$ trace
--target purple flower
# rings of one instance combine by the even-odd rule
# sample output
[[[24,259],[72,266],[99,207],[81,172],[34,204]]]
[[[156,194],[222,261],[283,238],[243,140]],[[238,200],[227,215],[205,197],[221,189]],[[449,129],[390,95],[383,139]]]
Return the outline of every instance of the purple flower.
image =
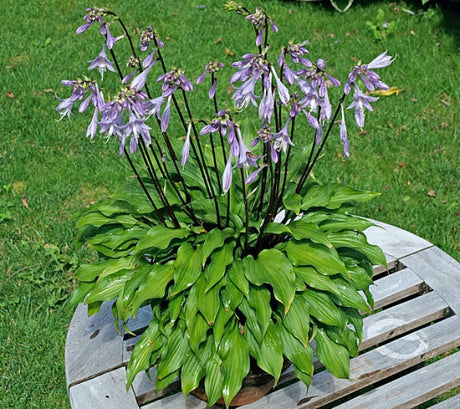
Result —
[[[106,11],[104,9],[94,8],[87,8],[86,10],[87,14],[82,18],[86,21],[86,23],[77,28],[76,33],[80,34],[86,31],[93,23],[98,22],[101,24],[101,28],[102,28],[103,22],[103,18],[106,14]]]
[[[250,102],[255,106],[258,106],[256,101],[257,97],[254,92],[255,85],[257,80],[255,78],[251,78],[245,82],[238,88],[236,90],[232,97],[235,101],[237,109],[242,109],[247,108]]]
[[[369,111],[373,111],[372,107],[369,102],[376,102],[379,98],[366,95],[358,88],[356,86],[353,98],[354,100],[353,102],[347,109],[355,108],[355,120],[358,127],[363,128],[364,126],[365,116],[364,111],[366,107]]]
[[[260,102],[259,107],[259,118],[268,122],[270,122],[273,114],[274,112],[274,100],[273,93],[271,87],[263,90],[263,96]]]
[[[277,151],[281,149],[285,152],[286,152],[288,144],[289,145],[294,146],[288,134],[288,127],[292,118],[288,117],[286,122],[282,129],[278,132],[273,134],[274,142],[274,147]]]
[[[164,132],[166,131],[169,125],[170,115],[171,96],[169,96],[167,102],[166,106],[161,117],[161,131]]]
[[[183,70],[177,69],[171,71],[160,76],[157,80],[157,82],[163,82],[162,89],[162,96],[165,98],[171,96],[179,87],[184,91],[193,91],[193,85],[186,77]]]
[[[256,8],[255,12],[247,16],[246,19],[251,21],[255,28],[258,33],[256,37],[256,45],[261,46],[264,33],[267,18],[272,27],[273,32],[278,33],[278,28],[274,22],[269,18],[263,10]]]
[[[383,68],[391,64],[392,60],[391,56],[387,56],[387,51],[385,51],[368,64],[355,66],[349,74],[348,79],[344,87],[344,91],[347,96],[353,87],[357,87],[357,83],[358,78],[361,79],[365,86],[370,91],[374,91],[376,88],[385,90],[389,89],[388,85],[381,81],[379,75],[371,69]]]
[[[72,109],[75,103],[83,100],[81,104],[81,109],[79,106],[79,112],[83,112],[88,108],[90,100],[92,102],[93,106],[97,108],[101,107],[104,103],[102,95],[96,83],[94,83],[88,80],[63,80],[62,85],[74,87],[73,88],[71,96],[65,99],[57,98],[61,101],[58,105],[56,109],[61,115],[61,119],[66,116],[70,117],[72,113]],[[90,95],[85,99],[84,99],[88,91]]]
[[[224,64],[220,62],[216,61],[210,61],[205,67],[205,71],[199,76],[196,82],[197,84],[201,84],[204,80],[207,74],[211,74],[212,76],[212,85],[208,92],[208,95],[211,100],[214,97],[216,89],[217,84],[217,80],[215,79],[214,74],[220,69],[224,67]]]
[[[232,181],[232,154],[230,153],[223,173],[222,178],[222,187],[225,194],[230,188]]]
[[[150,26],[146,29],[148,30],[143,30],[140,37],[139,46],[141,51],[146,51],[151,43],[152,42],[154,42],[156,46],[160,48],[164,47],[164,43],[162,42],[157,34],[156,30],[151,26]]]
[[[146,69],[134,78],[131,82],[130,87],[132,90],[139,91],[143,88],[146,82],[149,72],[153,66],[153,65]]]
[[[137,151],[139,137],[141,137],[146,145],[151,145],[150,127],[145,124],[145,118],[137,118],[131,111],[128,123],[122,127],[123,135],[123,141],[130,137],[130,153],[133,154]]]
[[[349,158],[350,154],[349,149],[349,142],[347,136],[347,131],[345,119],[344,109],[343,102],[341,105],[341,114],[340,133],[340,137],[343,144],[343,148],[344,152],[346,158]]]
[[[192,126],[192,125],[191,121],[188,126],[188,128],[185,141],[182,150],[182,156],[181,163],[183,167],[184,167],[188,159],[190,150],[190,138]]]
[[[97,68],[101,75],[102,80],[103,79],[103,75],[106,70],[110,71],[115,72],[115,70],[113,64],[110,60],[108,60],[106,53],[106,46],[104,43],[104,45],[101,52],[100,53],[95,59],[88,61],[90,64],[88,68],[89,70],[92,69]]]

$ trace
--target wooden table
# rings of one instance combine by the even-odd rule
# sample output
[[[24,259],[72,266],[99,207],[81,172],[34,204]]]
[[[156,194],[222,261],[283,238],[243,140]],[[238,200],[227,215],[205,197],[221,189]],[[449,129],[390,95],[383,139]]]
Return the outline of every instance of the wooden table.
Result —
[[[372,409],[411,408],[460,386],[460,354],[452,351],[460,345],[460,264],[430,243],[406,231],[390,225],[378,223],[383,228],[373,227],[366,231],[369,242],[380,245],[386,255],[389,269],[376,268],[373,291],[376,312],[364,320],[364,335],[360,355],[351,360],[351,380],[336,379],[325,370],[316,374],[308,391],[305,385],[297,381],[291,367],[283,374],[276,390],[255,403],[241,407],[245,409],[293,409],[322,408],[325,404],[329,408],[351,409],[366,408]],[[72,409],[178,409],[204,409],[207,405],[192,396],[184,397],[180,391],[179,383],[175,382],[165,390],[157,393],[145,373],[139,374],[127,393],[125,385],[126,366],[133,346],[138,339],[120,336],[114,329],[110,303],[105,303],[98,314],[88,318],[86,306],[80,305],[77,309],[69,328],[66,345],[66,379]],[[460,408],[460,393],[434,406],[435,409],[449,409]],[[150,316],[147,308],[128,326],[136,331],[147,325]]]

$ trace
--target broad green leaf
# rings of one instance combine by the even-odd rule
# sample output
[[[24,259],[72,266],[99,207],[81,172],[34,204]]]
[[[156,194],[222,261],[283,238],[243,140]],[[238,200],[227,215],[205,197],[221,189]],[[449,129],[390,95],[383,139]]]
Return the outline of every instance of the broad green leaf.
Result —
[[[166,342],[165,350],[160,359],[157,368],[156,375],[157,379],[161,379],[174,372],[180,368],[185,356],[190,350],[188,346],[187,338],[183,335],[181,330],[177,327],[171,332]]]
[[[286,329],[282,322],[280,322],[275,326],[278,335],[282,344],[284,355],[301,371],[309,376],[310,381],[314,371],[313,358],[313,350],[308,342],[305,346]]]
[[[300,212],[303,197],[298,194],[294,193],[284,198],[283,199],[283,204],[286,209],[294,211],[297,216]]]
[[[149,250],[154,249],[158,249],[163,250],[167,248],[174,239],[183,239],[189,236],[189,230],[181,228],[167,228],[162,225],[158,225],[148,230],[144,237],[139,241],[137,245],[135,250],[135,254],[139,254],[143,255]]]
[[[232,331],[223,338],[219,350],[222,360],[221,370],[223,375],[222,386],[222,396],[227,407],[241,388],[243,379],[248,373],[250,368],[249,349],[247,342],[235,326]]]
[[[319,272],[326,275],[334,275],[340,273],[347,275],[347,270],[343,262],[340,258],[335,249],[328,248],[324,246],[311,243],[305,241],[299,242],[292,240],[287,243],[285,251],[294,266],[312,266]]]
[[[133,313],[133,299],[136,292],[145,280],[148,274],[149,270],[148,266],[140,266],[133,271],[131,277],[126,282],[119,294],[116,301],[116,305],[118,316],[122,321],[127,321]]]
[[[332,244],[329,242],[328,238],[324,232],[319,229],[317,225],[313,223],[309,223],[303,220],[297,220],[290,223],[289,227],[292,232],[292,237],[296,240],[301,240],[308,239],[314,242],[314,243],[321,244],[327,247],[331,248]]]
[[[334,187],[331,185],[325,185],[313,184],[303,196],[301,206],[301,210],[305,211],[311,208],[318,207],[326,207],[334,193]]]
[[[79,267],[76,272],[76,276],[79,281],[91,282],[95,280],[99,277],[107,276],[114,273],[118,272],[122,270],[127,270],[132,269],[132,258],[118,258],[116,259],[108,259],[94,262],[90,264],[84,264]]]
[[[270,234],[283,234],[288,233],[286,234],[292,235],[292,233],[288,225],[281,223],[272,222],[267,224],[265,229],[265,233]]]
[[[319,321],[326,325],[337,326],[341,328],[345,327],[346,323],[346,319],[340,309],[331,301],[330,297],[323,293],[316,291],[307,289],[304,293],[296,295],[299,297],[303,297],[308,304],[310,313],[310,315],[314,317]]]
[[[185,304],[185,316],[186,324],[187,328],[192,328],[194,324],[198,311],[198,304],[197,299],[196,286],[192,286],[190,290],[187,295],[187,300]]]
[[[340,278],[333,278],[334,282],[340,290],[338,297],[340,301],[344,306],[356,308],[359,310],[370,313],[371,311],[369,306],[363,298],[358,291],[355,290],[350,282],[344,279]]]
[[[72,293],[68,301],[69,305],[73,307],[74,306],[78,305],[80,303],[84,302],[85,297],[96,284],[95,282],[79,282],[77,287]]]
[[[233,250],[235,246],[235,242],[231,242],[224,245],[219,249],[214,251],[211,256],[211,260],[209,264],[205,267],[204,276],[207,282],[205,289],[205,292],[207,292],[221,280],[224,275],[228,265],[232,262],[233,258]]]
[[[108,301],[116,298],[124,286],[127,280],[131,279],[132,271],[120,271],[109,276],[101,280],[89,291],[88,295],[85,300],[85,303],[89,304],[94,302],[101,301]]]
[[[348,186],[338,186],[335,190],[334,194],[331,198],[327,207],[331,209],[335,209],[339,207],[344,203],[355,201],[358,202],[364,202],[369,200],[380,195],[380,193],[371,192],[367,191],[362,191],[352,188]]]
[[[168,309],[170,317],[171,324],[174,324],[182,311],[183,304],[185,300],[185,296],[183,292],[173,296],[169,298]]]
[[[243,262],[240,260],[235,260],[229,268],[228,273],[228,277],[231,281],[246,297],[249,293],[249,283],[245,276],[243,268]]]
[[[149,300],[163,298],[165,294],[167,285],[172,280],[174,273],[174,265],[172,261],[162,264],[156,263],[146,267],[150,270],[143,283],[142,282],[134,296],[133,301],[133,312],[134,316],[139,308]]]
[[[198,354],[198,350],[201,343],[205,341],[208,331],[210,327],[205,318],[199,313],[196,316],[192,326],[187,326],[187,330],[189,339],[189,343],[191,350]]]
[[[367,270],[363,266],[359,265],[351,265],[346,262],[347,269],[349,273],[350,279],[352,284],[355,289],[363,291],[367,289],[371,284],[372,286],[373,281]]]
[[[223,288],[221,292],[221,298],[225,311],[235,310],[239,305],[243,297],[243,293],[231,282],[227,282]]]
[[[230,322],[227,327],[227,324],[232,317],[234,317],[234,311],[226,311],[222,305],[220,307],[212,329],[217,346],[220,342],[224,333],[228,331],[228,326],[236,325],[234,322]]]
[[[245,274],[247,279],[254,284],[259,285],[268,284],[272,286],[275,298],[284,305],[284,313],[286,314],[294,298],[295,292],[295,276],[292,265],[288,258],[280,251],[276,249],[267,249],[260,252],[256,260],[249,256],[244,259],[245,263]]]
[[[293,301],[289,310],[284,318],[284,325],[288,331],[300,341],[305,347],[308,345],[309,335],[310,318],[309,313],[309,305],[306,301],[304,297],[300,296],[296,296]]]
[[[114,217],[106,217],[101,213],[97,211],[90,211],[80,218],[76,225],[77,229],[90,225],[95,227],[99,227],[110,224],[118,224],[123,226],[126,228],[131,228],[139,222],[133,216],[126,214],[117,215]]]
[[[357,356],[359,349],[360,341],[356,333],[347,327],[343,329],[339,329],[336,327],[329,327],[325,329],[329,338],[337,344],[344,345],[342,346],[346,347],[350,356]]]
[[[175,284],[171,295],[174,295],[193,285],[202,272],[201,258],[202,256],[200,248],[194,249],[190,244],[186,242],[179,247],[177,254],[177,258],[174,264],[175,269],[174,274],[174,280]]]
[[[258,366],[266,372],[274,376],[275,380],[275,384],[277,383],[283,366],[283,350],[281,341],[276,333],[274,324],[271,322],[266,332],[266,335],[260,347],[260,354],[256,358]]]
[[[93,246],[98,245],[102,245],[115,251],[120,250],[132,249],[136,245],[139,240],[143,238],[148,230],[146,228],[137,226],[130,227],[132,228],[116,227],[111,229],[104,233],[98,231],[96,235],[87,239],[88,242]]]
[[[264,337],[270,323],[271,319],[272,311],[270,305],[271,298],[270,293],[266,288],[261,287],[257,287],[251,286],[248,297],[249,306],[255,311],[255,315],[257,322],[260,327],[262,337]]]
[[[127,369],[127,390],[130,387],[136,375],[141,371],[146,370],[150,367],[151,357],[155,352],[159,351],[162,345],[158,324],[152,320],[147,328],[143,333],[139,340],[136,344],[132,353]]]
[[[331,243],[337,248],[347,247],[360,252],[366,255],[369,259],[372,264],[377,265],[386,265],[386,260],[382,250],[376,245],[372,245],[367,242],[366,236],[362,233],[354,231],[344,231],[342,232],[334,233],[330,233],[327,235]]]
[[[338,287],[331,278],[330,276],[326,276],[317,272],[315,268],[311,267],[295,267],[294,271],[299,277],[307,283],[307,285],[315,289],[324,291],[328,291],[334,294],[339,295],[340,291]]]
[[[155,388],[158,392],[164,389],[168,386],[178,378],[180,373],[180,369],[177,369],[166,376],[160,379],[156,378],[155,384]]]
[[[374,225],[371,221],[355,216],[336,213],[335,214],[331,214],[329,218],[324,222],[320,224],[320,229],[324,231],[328,231],[335,232],[345,230],[352,230],[363,231],[368,228]]]
[[[196,290],[198,310],[200,311],[208,323],[211,327],[214,323],[220,306],[221,305],[219,293],[221,286],[217,285],[213,287],[208,291],[206,291],[207,282],[206,281],[202,274],[197,280],[195,284]]]
[[[343,346],[337,344],[331,340],[323,329],[318,328],[315,339],[316,341],[316,354],[318,358],[325,366],[327,370],[337,378],[349,378],[349,371],[350,361],[347,349]]]
[[[215,249],[222,247],[226,239],[234,235],[235,231],[231,228],[226,228],[222,230],[218,228],[214,228],[208,233],[202,249],[202,258],[203,256],[202,264],[204,265],[207,259]]]
[[[212,406],[218,399],[222,397],[222,393],[223,375],[220,367],[221,361],[219,358],[214,356],[207,360],[206,364],[205,389],[208,399],[208,406]]]
[[[180,375],[181,385],[181,389],[185,396],[190,392],[195,389],[199,386],[201,380],[205,374],[205,369],[201,362],[193,351],[189,351],[187,355],[185,356]]]

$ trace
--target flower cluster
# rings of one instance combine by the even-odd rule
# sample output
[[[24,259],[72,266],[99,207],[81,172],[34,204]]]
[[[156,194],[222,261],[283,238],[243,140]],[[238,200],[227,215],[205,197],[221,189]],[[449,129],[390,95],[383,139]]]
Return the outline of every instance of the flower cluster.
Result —
[[[282,172],[288,172],[289,159],[295,146],[294,130],[296,121],[305,120],[312,131],[312,146],[296,191],[300,192],[328,137],[336,129],[342,143],[345,156],[349,156],[350,150],[344,105],[345,100],[353,89],[353,102],[347,107],[354,110],[356,124],[362,129],[365,121],[364,109],[372,111],[372,103],[378,99],[363,92],[361,83],[369,91],[389,88],[375,71],[391,64],[392,58],[384,52],[368,64],[356,65],[349,73],[343,89],[343,94],[334,111],[329,95],[330,88],[340,86],[341,82],[329,73],[324,59],[318,58],[315,63],[309,58],[308,41],[286,44],[273,62],[268,40],[269,31],[278,32],[278,27],[263,9],[257,8],[253,13],[235,2],[228,2],[227,8],[245,16],[255,29],[257,51],[245,54],[231,66],[236,70],[228,81],[233,88],[232,98],[236,108],[235,112],[219,108],[216,92],[220,72],[224,66],[221,62],[210,60],[196,80],[197,85],[203,84],[206,76],[210,76],[211,84],[208,95],[212,102],[211,121],[194,117],[187,96],[195,87],[185,74],[185,70],[178,68],[168,70],[160,50],[165,46],[152,25],[140,33],[138,44],[139,52],[148,54],[143,58],[135,52],[130,35],[122,24],[123,33],[118,38],[112,35],[110,28],[119,18],[108,9],[88,8],[84,23],[76,31],[80,35],[95,23],[100,24],[100,32],[105,38],[100,54],[89,62],[89,69],[99,69],[102,81],[105,71],[118,72],[122,88],[109,100],[105,101],[99,82],[88,80],[63,81],[63,85],[73,87],[72,96],[61,101],[57,108],[61,115],[70,117],[74,103],[79,102],[78,112],[85,112],[91,103],[95,109],[86,135],[93,139],[97,132],[118,138],[120,155],[127,152],[133,155],[141,146],[150,177],[157,178],[146,148],[150,147],[155,158],[162,158],[161,177],[169,174],[168,165],[178,171],[178,156],[182,167],[196,165],[206,192],[215,202],[218,211],[214,174],[219,185],[218,192],[228,193],[234,181],[233,172],[239,169],[242,176],[242,186],[259,181],[259,199],[261,203],[268,198],[269,208],[274,210],[283,201]],[[133,54],[126,65],[134,70],[127,74],[122,73],[114,52],[114,44],[124,37],[128,38]],[[168,132],[173,110],[177,111],[185,136],[180,155],[175,154],[173,140]],[[260,125],[253,128],[257,134],[251,135],[242,129],[242,121],[238,119],[243,111],[250,112],[251,106],[256,108]],[[151,93],[148,82],[158,65],[162,71],[155,79],[160,89]],[[213,152],[211,165],[206,156],[206,147],[210,142]],[[156,125],[163,142],[159,143],[156,133]],[[196,125],[201,122],[206,122],[200,130]],[[190,193],[184,192],[182,199],[188,197]],[[156,141],[156,149],[152,148],[152,141]],[[188,182],[182,179],[185,190]],[[157,124],[149,122],[156,117]],[[111,60],[106,54],[110,49]],[[266,218],[273,218],[273,211]]]

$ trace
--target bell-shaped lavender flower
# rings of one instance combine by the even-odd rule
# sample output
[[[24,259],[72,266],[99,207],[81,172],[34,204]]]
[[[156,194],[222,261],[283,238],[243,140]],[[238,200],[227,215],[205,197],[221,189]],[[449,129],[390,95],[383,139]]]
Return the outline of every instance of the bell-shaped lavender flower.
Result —
[[[103,22],[103,17],[106,15],[106,11],[104,9],[96,8],[87,8],[86,10],[86,14],[83,18],[86,22],[86,23],[78,27],[76,31],[77,34],[80,34],[86,31],[93,23],[98,22],[101,24],[101,28],[102,30]]]
[[[370,91],[374,91],[376,88],[385,90],[389,89],[388,85],[381,81],[380,76],[372,69],[384,68],[391,64],[393,60],[392,57],[387,55],[387,51],[385,51],[368,64],[355,66],[349,74],[348,79],[344,87],[344,92],[348,95],[352,88],[357,86],[357,80],[361,79],[365,86]]]
[[[139,42],[139,46],[141,51],[146,51],[149,47],[152,42],[156,45],[155,46],[160,48],[164,47],[164,44],[160,39],[156,31],[152,26],[148,26],[148,28],[147,29],[142,31]]]
[[[123,135],[123,142],[130,137],[130,153],[132,154],[136,153],[139,141],[139,136],[147,146],[151,144],[150,128],[145,122],[145,118],[137,118],[131,111],[128,123],[122,127]]]
[[[358,88],[356,87],[353,97],[354,101],[347,109],[355,108],[355,120],[358,127],[363,128],[365,120],[365,109],[368,109],[369,111],[373,111],[373,109],[369,102],[376,102],[379,98],[366,95]]]
[[[88,80],[63,80],[62,85],[73,87],[71,96],[65,99],[56,97],[61,101],[56,109],[61,115],[61,119],[66,116],[70,119],[73,107],[77,102],[82,101],[81,108],[79,106],[79,112],[83,112],[88,108],[90,100],[95,108],[100,108],[104,103],[102,95],[96,83]],[[85,97],[89,91],[89,96]]]
[[[232,181],[232,154],[230,153],[223,173],[222,178],[222,188],[224,193],[225,193],[230,189]]]
[[[347,136],[347,131],[345,119],[344,109],[343,102],[341,105],[341,112],[340,133],[340,137],[341,141],[343,144],[343,148],[344,154],[346,158],[349,158],[350,154],[349,147],[349,142]]]
[[[104,45],[101,52],[100,53],[95,59],[88,61],[90,64],[88,68],[90,70],[96,68],[97,68],[100,74],[101,74],[101,78],[103,79],[104,72],[107,70],[114,72],[115,72],[115,70],[112,62],[107,58],[106,50],[106,46],[104,43]]]
[[[162,89],[162,97],[166,98],[172,95],[176,90],[180,88],[184,91],[193,91],[193,84],[189,81],[185,75],[183,70],[176,69],[171,71],[160,76],[157,80],[157,82],[163,82]]]
[[[282,149],[284,153],[285,152],[287,151],[287,147],[288,145],[293,146],[295,146],[294,145],[290,138],[288,132],[288,128],[292,117],[288,117],[285,124],[282,129],[278,132],[277,133],[273,133],[274,144],[274,148],[278,151]]]
[[[169,125],[170,117],[170,116],[171,96],[169,96],[167,100],[167,103],[165,108],[162,114],[161,119],[161,131],[165,133]]]
[[[181,165],[184,167],[188,159],[190,151],[190,139],[192,127],[192,123],[190,122],[188,126],[188,128],[186,136],[182,150],[182,154]]]
[[[207,74],[211,74],[213,79],[212,81],[212,85],[208,92],[208,95],[211,100],[214,97],[216,89],[217,84],[217,80],[214,75],[220,69],[224,67],[224,64],[220,62],[216,61],[210,61],[205,67],[205,71],[199,76],[196,82],[197,84],[201,84],[204,80]]]
[[[266,26],[266,21],[268,20],[272,27],[273,32],[278,33],[278,28],[271,18],[270,19],[262,9],[256,8],[255,12],[247,16],[246,19],[251,21],[255,28],[258,33],[256,37],[256,45],[261,46]]]

